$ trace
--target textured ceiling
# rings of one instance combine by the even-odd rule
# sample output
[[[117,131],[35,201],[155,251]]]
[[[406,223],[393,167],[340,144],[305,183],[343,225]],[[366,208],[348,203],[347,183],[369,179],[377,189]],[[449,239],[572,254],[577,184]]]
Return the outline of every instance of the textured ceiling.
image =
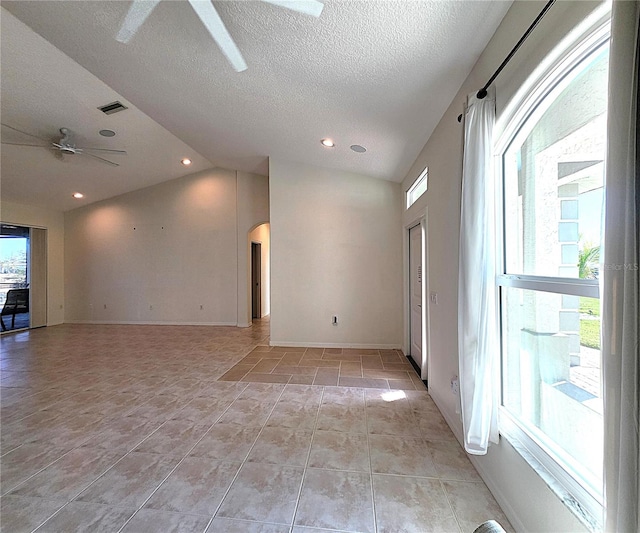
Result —
[[[1,19],[1,122],[45,139],[58,140],[60,127],[67,127],[75,133],[78,146],[127,150],[127,155],[103,155],[121,166],[116,168],[84,156],[71,155],[59,160],[46,148],[2,145],[0,191],[2,198],[25,204],[65,210],[158,183],[213,166],[210,162],[121,97],[102,82],[4,10]],[[39,144],[38,140],[2,127],[2,142]],[[119,99],[130,109],[107,117],[97,107]],[[111,129],[117,132],[116,137],[106,138],[99,135],[99,129]],[[86,198],[78,202],[70,196],[76,191],[84,193]],[[188,169],[179,162],[184,157],[192,158],[193,163]]]
[[[238,73],[232,69],[188,3],[163,0],[127,45],[114,39],[131,3],[123,1],[2,1],[4,7],[104,83],[101,88],[87,87],[84,81],[67,75],[68,60],[59,60],[34,79],[20,73],[20,65],[11,70],[12,84],[36,84],[31,97],[35,103],[63,95],[71,101],[76,93],[90,98],[93,91],[120,95],[147,116],[215,165],[266,174],[268,156],[364,174],[401,182],[510,5],[507,1],[437,1],[325,0],[324,10],[318,19],[259,1],[213,2],[248,64],[248,70]],[[7,44],[20,48],[7,37],[2,29],[2,119],[18,108],[12,118],[32,127],[40,125],[32,110],[14,102],[14,93],[5,94]],[[123,127],[109,143],[132,152],[131,142],[137,135]],[[323,136],[334,139],[337,147],[327,150],[318,143]],[[366,154],[356,154],[348,148],[354,143],[367,147]],[[133,181],[141,169],[137,164],[129,169]],[[96,105],[116,99],[108,97]],[[6,166],[3,151],[3,175]]]

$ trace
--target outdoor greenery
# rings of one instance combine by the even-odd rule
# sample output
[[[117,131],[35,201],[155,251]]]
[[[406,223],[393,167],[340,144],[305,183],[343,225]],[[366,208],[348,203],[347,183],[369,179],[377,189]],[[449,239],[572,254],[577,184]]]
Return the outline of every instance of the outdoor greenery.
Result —
[[[596,349],[600,349],[600,320],[591,320],[588,319],[584,320],[580,320],[580,344],[584,346]]]
[[[579,310],[581,315],[589,315],[595,318],[580,318],[580,344],[584,346],[596,349],[600,349],[600,300],[596,298],[591,298],[581,297]],[[598,265],[600,257],[600,245],[595,246],[590,243],[584,243],[579,251],[579,258],[578,262],[579,274],[579,278],[584,279],[597,279],[598,275]]]
[[[595,246],[587,242],[582,247],[579,251],[578,265],[579,271],[579,279],[597,279],[598,273],[598,264],[600,257],[600,245]]]
[[[600,317],[600,300],[596,298],[581,297],[580,299],[579,310],[581,314],[588,314],[596,317]]]
[[[600,349],[600,300],[596,298],[580,297],[579,311],[581,315],[589,315],[594,318],[580,318],[580,344],[584,346],[596,349]]]

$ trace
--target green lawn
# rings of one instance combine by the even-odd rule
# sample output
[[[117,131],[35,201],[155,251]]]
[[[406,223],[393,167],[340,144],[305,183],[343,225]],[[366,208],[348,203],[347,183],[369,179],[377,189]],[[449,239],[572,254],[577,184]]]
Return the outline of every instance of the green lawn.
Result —
[[[579,310],[581,314],[593,316],[598,318],[598,320],[580,319],[580,341],[581,345],[592,348],[600,349],[600,300],[596,298],[580,297]]]
[[[600,349],[600,320],[593,320],[585,319],[580,321],[580,344],[587,347],[598,349]]]
[[[594,316],[600,316],[600,300],[596,298],[580,297],[579,311],[586,314],[590,314]]]

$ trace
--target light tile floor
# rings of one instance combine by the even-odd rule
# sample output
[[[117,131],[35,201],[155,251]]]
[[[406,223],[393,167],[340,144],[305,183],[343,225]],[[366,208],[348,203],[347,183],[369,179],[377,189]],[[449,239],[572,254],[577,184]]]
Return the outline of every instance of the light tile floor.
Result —
[[[425,389],[402,355],[394,351],[284,350],[268,348],[269,323],[264,320],[247,329],[211,327],[64,325],[2,336],[0,364],[1,434],[1,528],[3,532],[182,532],[214,533],[469,532],[486,519],[497,519],[510,530],[508,521],[463,452]]]

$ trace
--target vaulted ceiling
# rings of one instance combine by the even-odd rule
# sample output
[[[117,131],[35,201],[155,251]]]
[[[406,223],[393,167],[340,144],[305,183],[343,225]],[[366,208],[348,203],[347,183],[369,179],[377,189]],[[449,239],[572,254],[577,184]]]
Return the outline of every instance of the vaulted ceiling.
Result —
[[[2,123],[46,139],[54,139],[61,126],[75,131],[78,145],[127,150],[128,155],[109,156],[121,166],[113,167],[90,157],[74,155],[58,158],[48,149],[6,145],[2,147],[2,196],[8,200],[66,210],[80,205],[69,195],[78,189],[86,194],[85,202],[96,201],[217,165],[266,175],[270,156],[401,182],[509,7],[509,1],[326,0],[319,18],[261,1],[219,1],[212,2],[248,65],[242,73],[233,69],[188,2],[161,1],[127,44],[115,39],[132,2],[124,1],[2,1],[1,69],[2,81],[1,105]],[[129,109],[113,115],[104,115],[97,107],[119,99]],[[37,141],[3,126],[2,141],[32,143]],[[327,137],[335,140],[335,148],[325,149],[319,141]],[[101,128],[116,131],[115,137],[100,137]],[[183,156],[194,160],[189,169],[179,164]],[[366,153],[353,152],[351,145],[365,146]]]

